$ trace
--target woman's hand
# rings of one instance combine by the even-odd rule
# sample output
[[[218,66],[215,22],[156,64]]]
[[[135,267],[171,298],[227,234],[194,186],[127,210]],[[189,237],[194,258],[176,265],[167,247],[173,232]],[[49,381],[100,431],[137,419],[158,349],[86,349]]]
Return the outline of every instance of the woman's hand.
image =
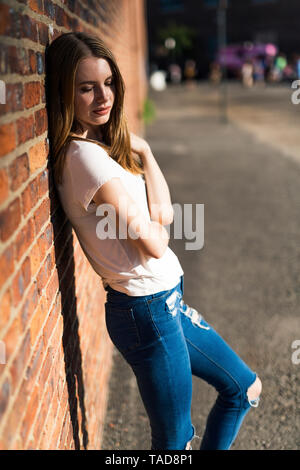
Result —
[[[146,157],[149,152],[151,152],[151,150],[149,144],[142,138],[131,132],[130,133],[130,137],[131,147],[132,151],[139,155],[142,159]]]

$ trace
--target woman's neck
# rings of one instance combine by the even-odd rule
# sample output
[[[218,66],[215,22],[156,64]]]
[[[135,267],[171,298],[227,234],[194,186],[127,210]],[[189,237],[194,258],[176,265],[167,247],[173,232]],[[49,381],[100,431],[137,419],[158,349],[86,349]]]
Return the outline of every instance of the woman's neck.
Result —
[[[94,140],[98,142],[102,142],[103,140],[103,136],[101,131],[99,127],[97,127],[97,129],[92,128],[88,128],[86,129],[82,132],[78,132],[74,131],[73,134],[79,137],[86,139]]]

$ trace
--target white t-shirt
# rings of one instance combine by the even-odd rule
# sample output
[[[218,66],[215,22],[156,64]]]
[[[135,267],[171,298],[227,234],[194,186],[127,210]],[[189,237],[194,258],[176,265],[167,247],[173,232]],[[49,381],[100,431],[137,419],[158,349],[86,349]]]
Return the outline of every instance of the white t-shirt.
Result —
[[[132,296],[148,295],[173,288],[179,283],[183,270],[175,253],[168,246],[162,257],[158,259],[145,255],[125,238],[120,238],[116,232],[116,238],[107,238],[103,239],[98,236],[97,224],[104,219],[108,220],[107,214],[96,215],[97,204],[91,200],[99,188],[106,182],[115,177],[119,177],[129,194],[145,215],[150,220],[146,191],[146,184],[142,175],[135,175],[125,169],[112,158],[108,154],[102,147],[90,141],[72,140],[67,150],[62,184],[57,187],[62,206],[76,234],[80,244],[92,267],[101,276],[104,287],[108,285],[114,289]]]

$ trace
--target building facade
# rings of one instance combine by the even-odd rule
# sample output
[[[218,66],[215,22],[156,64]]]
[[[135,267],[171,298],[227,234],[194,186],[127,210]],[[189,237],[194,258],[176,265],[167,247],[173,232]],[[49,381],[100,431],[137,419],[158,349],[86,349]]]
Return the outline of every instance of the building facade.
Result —
[[[185,60],[190,58],[196,61],[199,79],[206,77],[209,69],[209,64],[214,60],[218,46],[217,6],[220,0],[148,0],[147,5],[149,40],[149,54],[150,64],[165,68],[173,58],[170,52],[166,51],[159,37],[160,29],[166,27],[171,20],[180,25],[188,25],[195,33],[192,47],[188,49],[177,59],[181,66]],[[227,43],[260,42],[270,42],[276,44],[280,51],[291,57],[295,54],[300,53],[300,36],[298,32],[300,5],[299,0],[227,0],[228,5],[227,12]]]

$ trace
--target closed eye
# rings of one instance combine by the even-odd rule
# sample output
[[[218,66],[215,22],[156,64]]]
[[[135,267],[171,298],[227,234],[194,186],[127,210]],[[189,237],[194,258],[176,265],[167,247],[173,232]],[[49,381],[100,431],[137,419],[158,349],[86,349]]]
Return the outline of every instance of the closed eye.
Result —
[[[82,88],[81,91],[82,92],[84,93],[92,91],[94,87],[90,88]],[[111,81],[105,83],[105,86],[110,86],[114,85],[114,81],[113,80],[109,80]]]

